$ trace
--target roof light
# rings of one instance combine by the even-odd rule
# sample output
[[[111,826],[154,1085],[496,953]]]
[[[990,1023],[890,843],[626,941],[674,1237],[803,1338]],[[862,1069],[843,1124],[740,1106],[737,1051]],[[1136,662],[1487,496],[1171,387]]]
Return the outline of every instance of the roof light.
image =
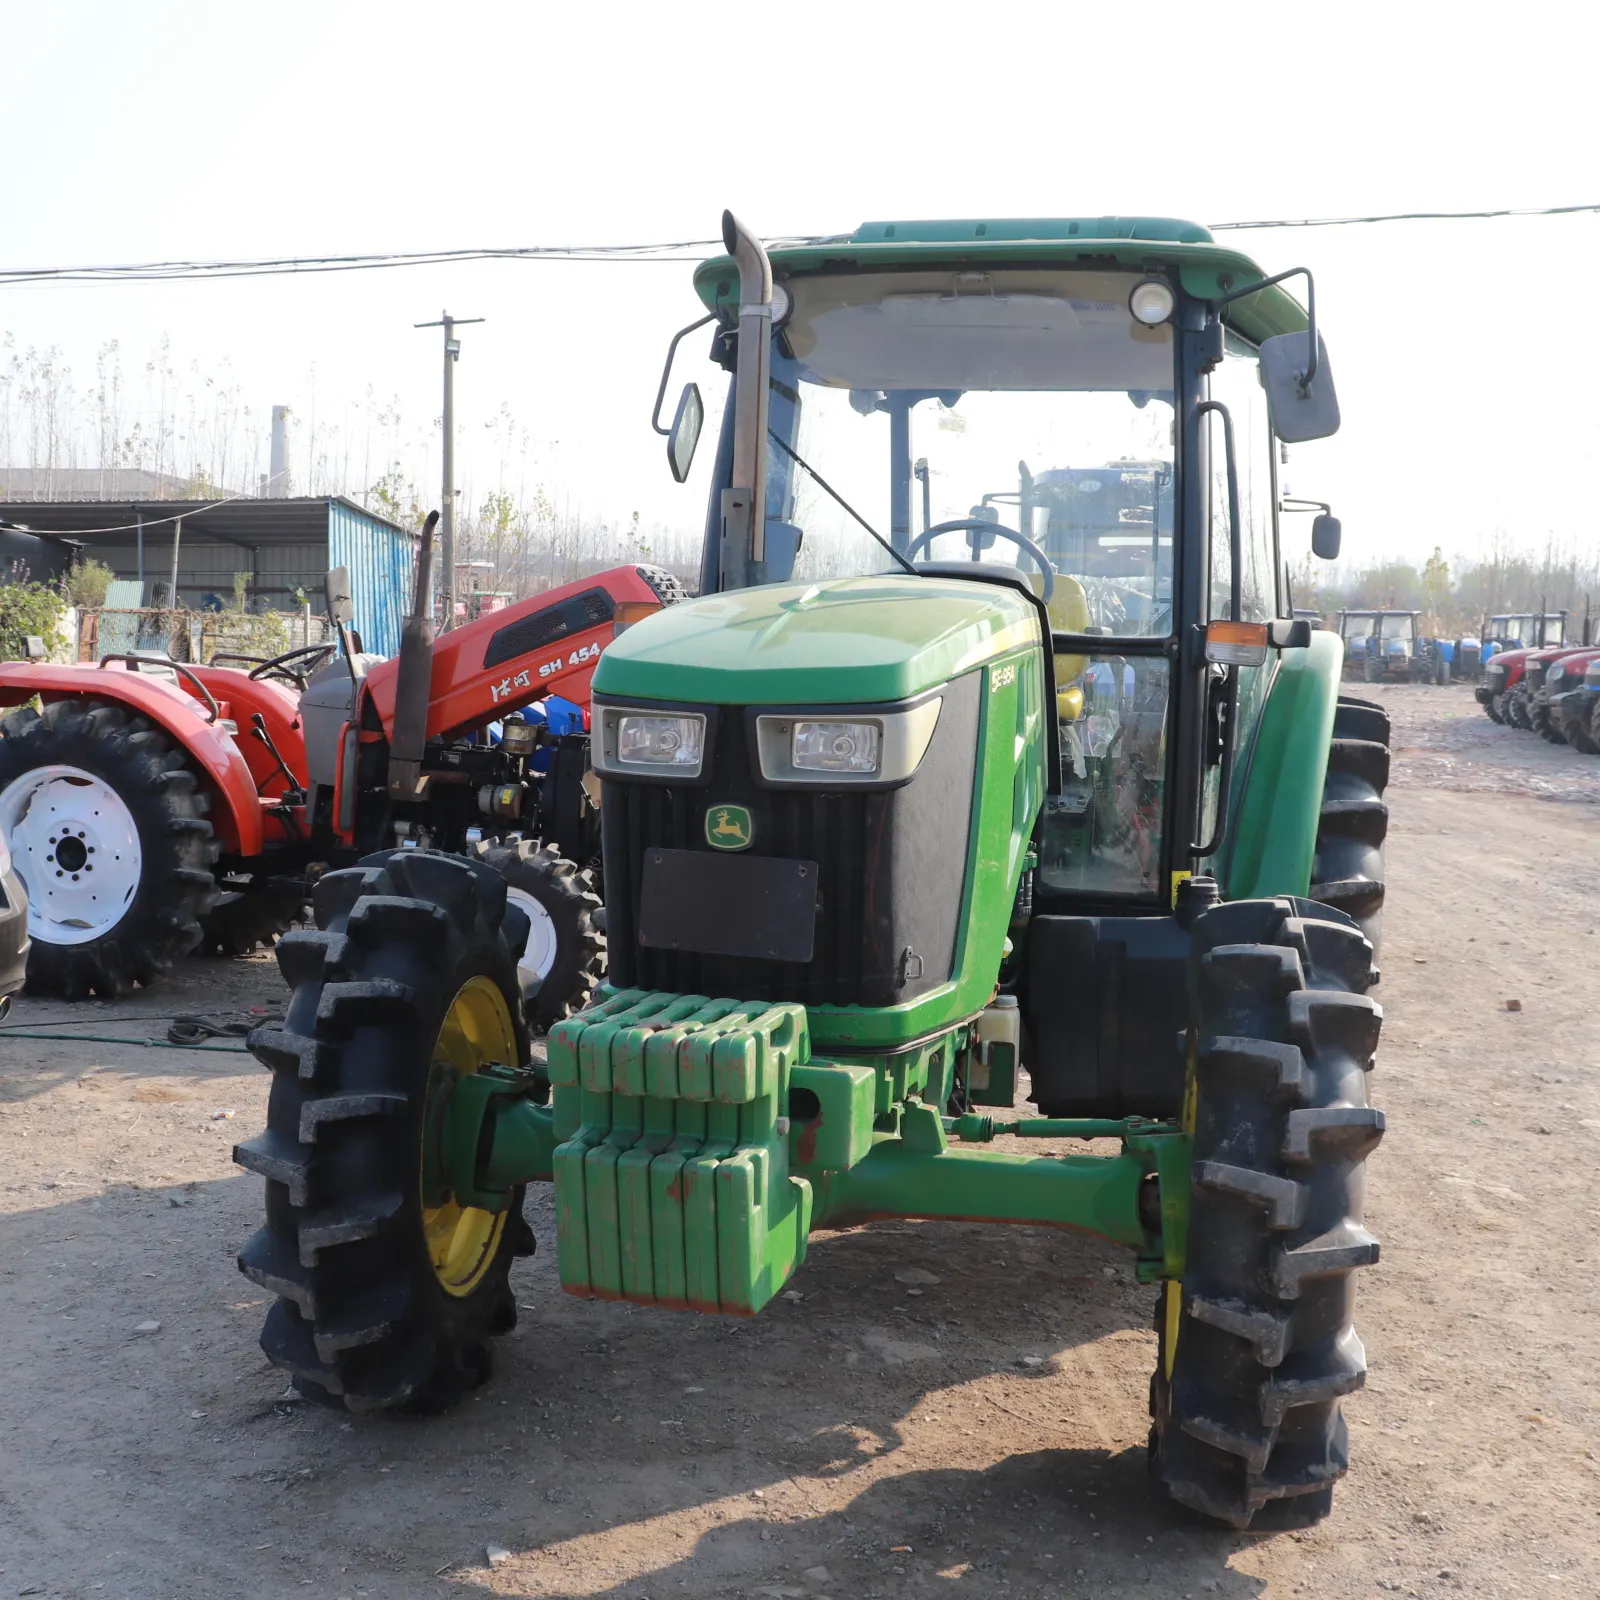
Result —
[[[1148,278],[1136,284],[1130,293],[1128,303],[1130,312],[1137,321],[1146,326],[1155,327],[1167,321],[1174,310],[1175,296],[1170,284],[1159,278]]]

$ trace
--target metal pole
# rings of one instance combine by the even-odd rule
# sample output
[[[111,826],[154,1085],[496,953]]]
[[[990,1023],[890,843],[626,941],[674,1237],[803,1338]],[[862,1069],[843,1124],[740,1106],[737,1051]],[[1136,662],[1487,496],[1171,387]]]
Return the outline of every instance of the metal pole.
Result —
[[[142,587],[144,579],[144,547],[142,511],[136,511],[137,531],[137,578]],[[143,597],[142,589],[140,599],[142,604]]]
[[[442,578],[441,589],[443,616],[439,625],[440,632],[453,628],[455,599],[454,514],[454,439],[453,366],[459,358],[460,344],[453,331],[459,326],[484,322],[482,318],[457,319],[444,310],[439,321],[413,325],[417,327],[442,327],[444,334],[442,484],[440,518]]]
[[[169,607],[175,611],[178,607],[178,576],[182,521],[182,516],[175,518],[169,590]]]

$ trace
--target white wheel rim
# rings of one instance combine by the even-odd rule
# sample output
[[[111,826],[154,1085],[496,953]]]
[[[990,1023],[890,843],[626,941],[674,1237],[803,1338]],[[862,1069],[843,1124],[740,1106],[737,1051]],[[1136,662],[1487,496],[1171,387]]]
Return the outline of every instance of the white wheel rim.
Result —
[[[554,965],[558,949],[557,931],[546,907],[527,891],[508,886],[507,899],[526,913],[530,926],[527,941],[518,965],[519,978],[526,988],[543,982]]]
[[[26,772],[0,792],[0,825],[29,898],[29,936],[49,945],[77,945],[95,940],[112,930],[126,914],[138,890],[142,868],[142,848],[133,815],[116,791],[99,777],[70,765],[48,765]]]

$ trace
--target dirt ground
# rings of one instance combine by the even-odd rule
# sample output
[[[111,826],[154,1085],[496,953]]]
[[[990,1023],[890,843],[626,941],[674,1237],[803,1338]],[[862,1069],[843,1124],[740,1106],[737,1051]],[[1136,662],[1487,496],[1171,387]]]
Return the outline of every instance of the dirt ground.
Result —
[[[522,1325],[501,1343],[494,1383],[443,1420],[351,1419],[295,1402],[255,1346],[266,1297],[235,1271],[233,1254],[257,1223],[261,1182],[231,1167],[230,1145],[262,1127],[268,1077],[248,1056],[67,1040],[71,1032],[159,1038],[171,1013],[280,1007],[284,993],[272,961],[194,962],[153,994],[117,1005],[18,1004],[13,1027],[68,1024],[59,1043],[0,1038],[0,1595],[442,1597],[885,1596],[1590,1596],[1600,1592],[1600,1410],[1596,1382],[1600,1129],[1600,762],[1488,723],[1465,689],[1377,688],[1397,719],[1383,1000],[1388,1016],[1373,1087],[1391,1131],[1372,1161],[1368,1217],[1384,1257],[1363,1279],[1358,1320],[1372,1367],[1366,1390],[1349,1401],[1354,1465],[1330,1520],[1308,1534],[1241,1536],[1160,1510],[1146,1493],[1144,1455],[1152,1296],[1113,1249],[1042,1230],[906,1223],[817,1236],[790,1293],[750,1324],[572,1300],[556,1289],[548,1195],[528,1207],[546,1250],[515,1270]]]

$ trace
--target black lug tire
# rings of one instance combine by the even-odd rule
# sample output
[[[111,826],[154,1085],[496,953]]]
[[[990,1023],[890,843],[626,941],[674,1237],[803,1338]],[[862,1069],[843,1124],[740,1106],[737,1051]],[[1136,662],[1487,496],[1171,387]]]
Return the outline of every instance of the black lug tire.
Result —
[[[524,840],[509,845],[486,840],[477,845],[476,858],[501,875],[509,887],[525,893],[542,905],[553,926],[557,943],[556,955],[535,996],[525,1003],[526,1018],[531,1029],[542,1033],[586,1006],[606,973],[606,940],[603,928],[603,909],[589,873],[558,853],[557,847]]]
[[[140,881],[125,916],[99,938],[76,945],[50,944],[34,933],[27,965],[25,992],[69,999],[126,997],[136,985],[150,985],[200,942],[202,920],[218,898],[212,871],[219,849],[207,816],[211,800],[185,752],[147,719],[107,702],[65,699],[47,704],[41,713],[24,706],[0,720],[0,792],[27,771],[49,764],[71,765],[96,776],[117,792],[137,826],[143,862]]]
[[[277,1296],[260,1335],[262,1348],[307,1397],[361,1412],[396,1407],[430,1413],[445,1409],[489,1376],[488,1337],[514,1327],[517,1307],[508,1280],[511,1259],[532,1251],[519,1188],[484,1275],[468,1294],[457,1297],[438,1282],[424,1241],[421,1164],[427,1090],[434,1047],[452,1000],[469,978],[486,976],[500,989],[512,1019],[519,1065],[528,1059],[514,964],[527,928],[523,913],[506,903],[504,880],[478,863],[432,851],[386,852],[320,878],[312,894],[316,928],[288,932],[277,944],[278,965],[293,991],[282,1028],[254,1030],[249,1047],[273,1073],[266,1133],[234,1149],[234,1161],[266,1178],[265,1221],[237,1257],[242,1273]]]
[[[1363,673],[1364,681],[1371,683],[1381,681],[1384,676],[1383,664],[1368,657],[1363,663]]]
[[[1389,813],[1384,798],[1390,767],[1390,718],[1381,705],[1341,695],[1337,702],[1312,870],[1310,897],[1354,918],[1376,951],[1380,945],[1385,886],[1384,851]]]
[[[1365,1381],[1365,1355],[1352,1323],[1355,1269],[1378,1260],[1378,1243],[1363,1226],[1365,1159],[1385,1131],[1383,1113],[1368,1106],[1366,1079],[1379,1036],[1382,1011],[1366,994],[1372,951],[1353,921],[1310,901],[1286,899],[1220,905],[1196,921],[1190,968],[1196,1095],[1191,1213],[1176,1346],[1168,1379],[1167,1319],[1158,1301],[1159,1364],[1152,1384],[1151,1475],[1170,1498],[1236,1528],[1306,1525],[1330,1509],[1333,1483],[1348,1470],[1348,1437],[1339,1402]]]
[[[1569,726],[1569,743],[1580,753],[1591,756],[1600,755],[1600,714],[1591,718],[1580,717]],[[1600,696],[1595,696],[1595,706],[1600,708]]]
[[[1489,719],[1498,725],[1505,725],[1505,708],[1503,695],[1492,695],[1488,701],[1484,703],[1484,709]]]
[[[1441,655],[1436,658],[1434,669],[1434,683],[1438,686],[1448,686],[1451,680],[1451,664]]]
[[[1513,691],[1507,695],[1504,710],[1505,719],[1508,724],[1524,731],[1531,731],[1532,724],[1526,697],[1522,693]]]
[[[1537,701],[1532,704],[1530,715],[1530,723],[1532,728],[1542,739],[1553,744],[1561,745],[1566,743],[1566,737],[1552,717],[1549,702]]]
[[[238,957],[250,955],[257,947],[269,949],[303,916],[305,908],[305,894],[297,887],[257,878],[231,894],[224,884],[218,903],[202,920],[202,937],[197,951],[202,954],[223,957]]]

